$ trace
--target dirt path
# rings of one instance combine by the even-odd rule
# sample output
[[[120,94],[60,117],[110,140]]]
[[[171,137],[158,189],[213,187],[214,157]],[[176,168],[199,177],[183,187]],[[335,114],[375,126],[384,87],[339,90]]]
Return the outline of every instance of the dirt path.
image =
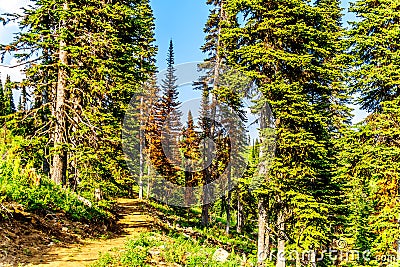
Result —
[[[118,223],[123,230],[123,234],[111,239],[99,240],[82,240],[81,244],[75,244],[64,248],[62,247],[55,247],[39,259],[33,259],[31,263],[27,266],[54,267],[75,267],[86,266],[92,263],[98,259],[100,253],[104,254],[105,253],[110,252],[115,248],[122,250],[126,241],[129,236],[136,236],[150,228],[152,224],[152,218],[145,213],[142,205],[138,200],[126,199],[119,199],[118,202],[121,209],[122,217]]]

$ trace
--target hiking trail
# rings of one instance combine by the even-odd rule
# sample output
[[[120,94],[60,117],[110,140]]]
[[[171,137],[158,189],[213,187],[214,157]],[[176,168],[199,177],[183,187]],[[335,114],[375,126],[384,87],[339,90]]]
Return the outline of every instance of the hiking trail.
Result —
[[[152,225],[152,219],[144,210],[144,204],[137,199],[118,199],[117,201],[121,211],[118,216],[122,216],[118,222],[123,234],[107,239],[84,239],[78,244],[67,245],[66,247],[55,246],[44,254],[33,258],[27,266],[48,267],[82,267],[87,266],[93,263],[99,258],[100,254],[113,253],[113,250],[123,250],[128,237],[136,237],[140,235],[140,233],[147,231]]]

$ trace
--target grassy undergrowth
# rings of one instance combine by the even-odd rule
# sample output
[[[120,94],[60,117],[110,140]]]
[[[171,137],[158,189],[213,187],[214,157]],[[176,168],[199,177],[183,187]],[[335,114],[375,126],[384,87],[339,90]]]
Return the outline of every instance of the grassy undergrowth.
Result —
[[[178,233],[165,235],[158,232],[142,233],[140,237],[128,240],[124,249],[122,252],[117,252],[113,255],[109,253],[102,255],[98,261],[91,266],[94,267],[135,266],[174,266],[173,264],[180,264],[175,266],[208,266],[213,267],[222,266],[253,266],[247,261],[247,265],[242,265],[242,257],[231,252],[226,262],[218,262],[213,259],[213,255],[218,248],[209,244],[204,240],[195,240]]]
[[[142,234],[140,237],[129,239],[122,251],[116,251],[102,255],[99,259],[92,267],[140,266],[252,266],[256,266],[256,250],[255,243],[250,240],[246,240],[233,231],[229,236],[225,234],[223,225],[216,224],[208,228],[202,228],[200,225],[201,216],[200,211],[196,208],[188,210],[176,208],[152,201],[146,201],[149,213],[153,216],[156,223],[163,230],[158,230]],[[231,254],[226,262],[218,262],[213,259],[213,255],[218,248],[224,248]],[[191,234],[188,235],[182,228],[187,229]]]
[[[19,155],[20,144],[23,140],[17,137],[5,139],[0,140],[0,202],[6,201],[20,203],[26,211],[45,213],[64,212],[73,219],[77,220],[100,221],[108,219],[111,214],[106,211],[108,205],[106,202],[100,203],[95,203],[90,207],[85,205],[79,200],[77,195],[69,190],[65,190],[51,182],[45,175],[38,174],[32,167],[29,162],[24,162]]]
[[[196,207],[191,208],[184,213],[181,211],[177,211],[177,208],[152,201],[148,201],[149,205],[161,212],[171,221],[176,225],[186,228],[190,227],[192,231],[197,233],[205,238],[212,239],[220,243],[242,252],[248,255],[255,255],[257,250],[254,237],[244,233],[240,234],[236,232],[234,227],[231,227],[230,235],[226,235],[225,228],[226,220],[218,216],[214,216],[214,223],[210,227],[204,228],[201,225],[201,212],[200,208]]]

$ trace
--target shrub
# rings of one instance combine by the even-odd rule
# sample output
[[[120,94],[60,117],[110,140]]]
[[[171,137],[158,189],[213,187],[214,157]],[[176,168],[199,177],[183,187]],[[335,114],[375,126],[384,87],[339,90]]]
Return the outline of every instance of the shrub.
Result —
[[[28,162],[23,165],[17,151],[18,151],[21,140],[17,137],[8,143],[0,142],[0,196],[2,200],[16,202],[22,205],[27,211],[56,212],[63,211],[74,219],[79,220],[85,219],[90,221],[106,219],[110,214],[103,208],[96,204],[91,207],[86,206],[80,201],[75,193],[56,185],[45,176],[37,173],[33,171],[32,165]]]

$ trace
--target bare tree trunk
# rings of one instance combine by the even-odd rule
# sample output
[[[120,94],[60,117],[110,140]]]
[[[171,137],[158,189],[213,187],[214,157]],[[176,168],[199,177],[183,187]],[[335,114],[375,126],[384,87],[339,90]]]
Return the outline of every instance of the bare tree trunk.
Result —
[[[202,199],[203,197],[202,212],[202,226],[204,227],[208,226],[209,222],[209,209],[210,205],[209,202],[209,198],[211,195],[211,185],[209,184],[212,180],[211,174],[209,170],[205,169],[203,173],[203,180],[204,184],[203,189],[203,194]],[[217,35],[216,54],[215,63],[213,77],[214,81],[213,88],[216,92],[219,84],[220,71],[222,60],[220,53],[220,44],[221,46],[220,38],[221,26],[219,26]],[[215,102],[216,104],[216,99],[214,94],[212,94],[212,106],[211,117],[212,123],[211,128],[209,133],[211,137],[214,131],[216,111]],[[220,21],[226,20],[224,8],[224,1],[222,1],[220,5]],[[204,146],[206,157],[211,154],[208,145],[204,141]],[[208,158],[204,158],[204,162],[207,162]]]
[[[258,264],[262,266],[264,262],[270,254],[270,234],[269,221],[268,210],[269,204],[264,196],[260,196],[260,199],[258,203]],[[260,124],[261,135],[260,136],[260,154],[259,156],[260,160],[258,174],[259,172],[260,177],[265,177],[267,183],[268,180],[268,171],[264,157],[267,156],[267,150],[268,148],[266,143],[264,134],[262,131],[267,128],[267,121],[270,119],[265,111],[261,111]]]
[[[397,260],[400,264],[400,240],[397,240]]]
[[[212,165],[210,163],[209,167],[207,163],[208,163],[209,159],[212,159],[211,155],[210,146],[208,141],[206,137],[203,140],[203,160],[204,168],[202,174],[203,183],[202,202],[202,215],[201,213],[202,221],[202,225],[203,227],[207,227],[209,223],[209,188],[209,183],[211,180],[211,176],[210,169]],[[206,125],[205,130],[207,138],[212,136],[212,130],[213,132],[212,125],[210,129]],[[206,109],[210,108],[206,105]],[[214,123],[213,121],[212,124]]]
[[[203,191],[202,202],[203,200],[202,207],[202,213],[201,215],[202,219],[201,223],[203,227],[207,227],[209,224],[210,219],[209,216],[209,194],[209,185],[207,180],[206,179],[206,183],[203,187]],[[208,177],[208,174],[206,174],[206,177]],[[209,172],[207,171],[206,171],[207,173]]]
[[[207,227],[209,224],[210,219],[209,216],[209,204],[204,204],[206,205],[202,205],[202,222],[201,222],[203,227]]]
[[[242,231],[243,225],[243,205],[241,201],[240,202],[239,190],[237,190],[238,199],[237,206],[237,227],[236,231],[239,233],[243,232]]]
[[[400,239],[398,239],[397,242],[397,261],[400,265]],[[400,214],[399,212],[397,220],[398,226],[399,229],[400,227]],[[400,201],[400,197],[399,196],[397,200]],[[398,197],[400,194],[400,190],[398,193]]]
[[[149,159],[147,167],[148,168],[147,172],[149,173],[147,173],[148,177],[147,188],[146,198],[149,199],[150,197],[150,191],[151,175],[151,164]]]
[[[58,78],[56,96],[55,112],[56,124],[54,134],[54,143],[55,155],[53,156],[52,175],[52,180],[57,184],[66,185],[67,156],[67,152],[63,146],[66,142],[67,133],[66,130],[67,126],[66,125],[65,106],[66,100],[67,74],[66,67],[68,64],[68,55],[66,49],[66,42],[63,40],[60,41],[59,56],[59,63]],[[69,9],[67,3],[64,3],[63,8],[65,10]],[[62,24],[66,24],[65,20]]]
[[[276,267],[284,267],[286,266],[285,251],[285,244],[286,240],[285,235],[285,223],[284,218],[285,220],[285,214],[284,210],[281,209],[278,213],[277,221],[278,235],[278,241],[277,248],[278,252],[277,257]]]
[[[77,89],[69,93],[69,99],[73,104],[72,108],[74,109],[73,124],[69,128],[70,132],[68,137],[70,142],[72,146],[72,150],[69,154],[70,160],[69,159],[70,164],[69,169],[69,178],[68,185],[71,190],[76,191],[78,186],[80,182],[79,177],[80,175],[78,166],[79,162],[76,151],[79,143],[78,128],[78,123],[82,114],[80,108],[82,104],[82,99]]]
[[[316,251],[314,250],[312,250],[310,255],[310,259],[311,267],[316,267]]]
[[[301,256],[300,252],[296,252],[295,256],[296,254],[296,265],[294,266],[298,267],[302,267],[301,260],[300,256]]]
[[[189,208],[192,203],[192,190],[190,182],[191,184],[192,175],[191,171],[187,170],[186,169],[184,173],[185,177],[185,194],[184,192],[185,206]],[[188,168],[188,166],[185,167]]]
[[[210,217],[208,213],[209,204],[204,204],[206,205],[201,206],[201,224],[203,227],[207,227],[210,222]]]
[[[257,261],[259,266],[263,266],[263,264],[270,254],[270,240],[269,227],[267,209],[267,203],[264,199],[260,199],[258,203],[258,247]]]
[[[143,181],[144,167],[144,163],[143,144],[143,128],[142,130],[143,124],[143,97],[141,97],[140,114],[141,114],[140,119],[139,139],[140,160],[139,187],[139,199],[143,199]]]
[[[226,234],[229,234],[230,230],[231,214],[231,208],[230,210],[231,202],[231,166],[229,166],[228,175],[228,188],[226,204]]]

